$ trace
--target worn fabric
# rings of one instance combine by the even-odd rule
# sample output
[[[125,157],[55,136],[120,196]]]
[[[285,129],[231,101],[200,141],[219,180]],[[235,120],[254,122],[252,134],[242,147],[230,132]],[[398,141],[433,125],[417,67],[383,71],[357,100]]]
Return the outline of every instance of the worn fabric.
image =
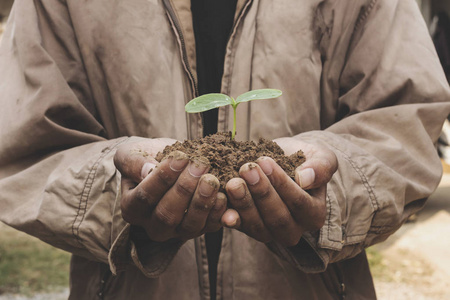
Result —
[[[338,299],[346,294],[349,299],[371,299],[375,297],[363,249],[388,237],[413,213],[420,209],[437,186],[442,172],[434,144],[439,135],[443,121],[450,112],[448,84],[415,0],[318,0],[300,1],[238,0],[232,33],[226,49],[221,91],[234,97],[248,90],[267,87],[282,89],[283,95],[279,101],[259,101],[240,105],[238,112],[238,139],[290,137],[331,149],[338,157],[339,169],[328,186],[326,223],[320,231],[305,233],[297,247],[285,248],[273,243],[262,244],[235,230],[224,230],[217,279],[217,299]],[[129,238],[130,228],[120,214],[120,176],[113,164],[114,151],[119,145],[145,138],[169,137],[181,140],[200,137],[203,131],[201,116],[184,113],[184,105],[197,94],[195,39],[189,0],[131,1],[16,0],[0,49],[0,205],[0,220],[73,254],[70,299],[209,299],[209,282],[204,236],[182,244],[178,242],[133,244]],[[218,131],[228,130],[232,117],[229,108],[220,108]]]

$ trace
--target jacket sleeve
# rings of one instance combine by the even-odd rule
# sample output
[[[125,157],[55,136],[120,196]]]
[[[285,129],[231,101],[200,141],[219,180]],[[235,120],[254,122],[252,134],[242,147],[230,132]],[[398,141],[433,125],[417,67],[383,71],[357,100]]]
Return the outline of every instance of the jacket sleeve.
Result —
[[[125,139],[107,140],[95,108],[87,79],[67,10],[61,2],[53,2],[49,8],[45,1],[25,1],[17,0],[13,7],[0,48],[0,129],[0,200],[1,204],[0,219],[11,226],[35,236],[52,245],[89,258],[106,262],[111,238],[110,232],[117,184],[117,174],[111,159],[115,147]]]
[[[323,75],[323,115],[327,114],[327,105],[334,104],[337,112],[335,124],[325,124],[326,130],[307,132],[294,137],[332,150],[338,158],[339,168],[327,187],[327,216],[325,224],[319,232],[307,232],[298,246],[288,249],[270,243],[270,248],[304,271],[311,272],[324,271],[328,264],[353,257],[369,246],[384,240],[401,226],[409,216],[423,207],[427,198],[437,188],[442,172],[442,167],[434,145],[438,138],[444,121],[450,112],[450,97],[448,85],[427,30],[416,3],[412,0],[372,0],[359,12],[359,16],[352,24],[345,19],[350,12],[334,10],[333,34],[326,38],[328,43]]]
[[[129,227],[121,217],[120,208],[120,175],[112,162],[118,144],[132,142],[136,137],[109,137],[94,101],[68,11],[64,1],[32,1],[16,0],[0,48],[0,191],[0,221],[36,237],[52,245],[92,260],[109,263],[114,271],[120,270],[123,265],[132,263],[133,259],[138,262],[136,248],[128,236]],[[158,270],[168,254],[173,256],[179,245],[164,247],[158,244],[150,250],[161,255],[147,261]]]

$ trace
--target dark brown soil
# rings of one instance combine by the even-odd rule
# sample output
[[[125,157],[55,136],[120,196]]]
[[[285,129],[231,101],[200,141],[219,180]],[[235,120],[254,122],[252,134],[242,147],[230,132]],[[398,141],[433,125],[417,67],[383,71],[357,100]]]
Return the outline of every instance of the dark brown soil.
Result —
[[[191,158],[203,157],[207,159],[211,165],[210,173],[214,175],[219,179],[222,192],[226,184],[231,178],[239,177],[239,170],[242,165],[249,162],[255,162],[260,156],[268,156],[273,158],[286,172],[290,177],[294,179],[294,170],[305,161],[305,159],[302,151],[298,151],[297,153],[290,156],[285,156],[283,151],[275,142],[260,138],[258,144],[252,141],[242,142],[231,140],[231,132],[226,133],[219,133],[195,140],[186,140],[183,142],[177,142],[173,145],[166,147],[163,152],[158,153],[156,158],[159,162],[173,151],[177,150],[186,154]]]

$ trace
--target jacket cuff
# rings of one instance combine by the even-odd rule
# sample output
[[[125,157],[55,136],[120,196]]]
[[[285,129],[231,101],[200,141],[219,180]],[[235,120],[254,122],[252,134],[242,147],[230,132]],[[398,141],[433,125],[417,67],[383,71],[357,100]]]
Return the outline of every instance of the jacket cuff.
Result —
[[[111,271],[114,275],[126,269],[131,264],[136,266],[145,276],[153,278],[161,275],[166,269],[180,248],[183,244],[182,241],[174,239],[164,242],[154,242],[147,238],[132,238],[133,234],[133,226],[126,224],[112,245],[108,258]]]
[[[268,246],[270,250],[304,272],[311,273],[316,273],[325,271],[329,263],[353,257],[363,250],[367,235],[370,231],[374,213],[373,204],[376,200],[372,189],[359,163],[351,159],[351,156],[363,156],[357,152],[350,154],[337,150],[332,144],[342,144],[343,140],[330,133],[322,132],[308,132],[295,137],[316,145],[329,148],[336,154],[339,164],[339,171],[334,175],[327,188],[326,203],[327,212],[325,223],[319,231],[304,233],[299,243],[293,247],[285,247],[276,243],[269,243]],[[358,210],[357,220],[350,222],[347,210]],[[350,195],[344,194],[346,182],[350,182],[353,190],[359,191]],[[356,208],[346,201],[346,196],[357,198],[359,203],[355,204]],[[347,227],[356,222],[358,227],[353,226]],[[346,178],[344,182],[341,177]]]
[[[164,242],[154,242],[150,240],[144,230],[140,227],[129,225],[122,217],[120,206],[121,196],[121,175],[118,171],[116,176],[117,184],[116,197],[113,210],[111,238],[112,244],[108,254],[108,261],[111,272],[115,275],[133,265],[140,269],[145,276],[150,277],[158,277],[164,272],[184,242],[175,239]],[[141,140],[141,137],[129,137],[126,142],[132,142]]]

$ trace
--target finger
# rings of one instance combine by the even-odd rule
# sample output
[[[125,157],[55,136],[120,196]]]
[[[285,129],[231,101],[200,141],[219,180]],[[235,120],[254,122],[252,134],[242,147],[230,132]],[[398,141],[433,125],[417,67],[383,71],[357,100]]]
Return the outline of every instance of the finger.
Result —
[[[171,188],[175,183],[184,169],[185,169],[189,162],[189,159],[187,155],[179,151],[174,151],[164,160],[156,166],[150,174],[131,191],[132,195],[129,196],[136,201],[147,202],[150,207],[154,207]]]
[[[216,197],[216,201],[214,205],[209,214],[204,231],[205,232],[213,232],[217,231],[222,227],[221,220],[221,219],[227,208],[227,198],[225,194],[220,192],[218,192]]]
[[[218,191],[220,184],[217,178],[210,174],[204,174],[199,180],[197,188],[181,223],[177,229],[178,232],[183,239],[189,239],[200,235],[204,229],[209,215],[216,201]]]
[[[163,241],[176,236],[176,229],[181,222],[190,203],[196,189],[201,176],[209,170],[209,162],[206,160],[195,159],[190,161],[188,166],[185,168],[171,188],[166,192],[157,205],[151,215],[147,228],[149,228],[149,234],[153,237],[155,241]]]
[[[226,190],[229,197],[229,201],[231,205],[236,211],[240,217],[241,223],[239,229],[248,235],[262,242],[269,242],[271,239],[271,234],[265,226],[256,206],[255,205],[252,196],[248,190],[244,180],[240,178],[232,178],[226,185]]]
[[[121,184],[122,191],[121,202],[121,209],[124,220],[131,224],[145,226],[152,211],[160,199],[175,182],[182,170],[177,170],[177,168],[181,168],[189,162],[187,155],[180,152],[173,155],[159,165],[152,174],[152,175],[145,178],[141,183],[137,184],[133,179],[122,177]]]
[[[122,178],[121,183],[121,188],[122,194],[120,202],[122,216],[125,221],[133,225],[140,225],[144,223],[144,219],[150,215],[149,206],[146,199],[141,199],[141,201],[132,198],[132,191],[136,186],[136,184],[132,179]]]
[[[295,174],[295,179],[298,184],[304,189],[313,189],[327,184],[331,179],[333,175],[336,171],[338,166],[337,159],[333,152],[323,150],[325,151],[317,151],[312,154],[310,158],[309,156],[304,163],[296,169]]]
[[[325,185],[319,192],[319,189],[313,190],[309,193],[305,191],[289,177],[283,169],[270,157],[262,157],[257,160],[258,164],[269,179],[272,185],[288,208],[291,214],[297,223],[297,224],[301,224],[301,229],[306,230],[320,229],[325,221],[326,209],[326,205],[325,196],[323,190],[326,190]]]
[[[301,236],[302,231],[291,215],[289,210],[276,191],[267,177],[257,163],[248,163],[242,166],[239,173],[246,181],[254,202],[257,207],[260,214],[265,225],[272,234],[272,237],[283,245],[290,246],[297,244]]]
[[[140,144],[135,144],[131,145],[125,145],[119,148],[116,152],[114,158],[114,163],[116,167],[122,175],[124,177],[129,178],[136,182],[140,182],[158,163]]]
[[[241,226],[241,221],[240,217],[238,213],[235,209],[227,209],[223,215],[221,219],[221,222],[223,226],[228,228],[237,229],[239,230]]]
[[[305,190],[313,188],[314,186],[320,184],[317,182],[315,182],[316,180],[315,172],[313,168],[311,168],[301,169],[300,167],[295,170],[295,180],[300,187]]]

